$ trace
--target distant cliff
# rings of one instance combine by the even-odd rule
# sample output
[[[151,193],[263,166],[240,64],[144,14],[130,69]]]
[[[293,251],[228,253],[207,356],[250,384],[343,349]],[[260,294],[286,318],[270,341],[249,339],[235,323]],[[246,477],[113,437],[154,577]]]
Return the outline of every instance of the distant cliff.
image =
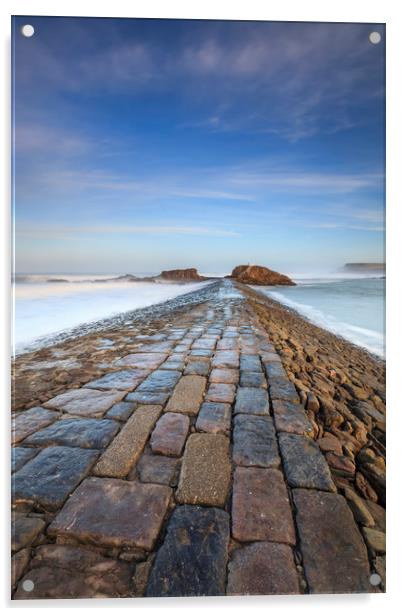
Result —
[[[180,269],[168,270],[162,271],[160,275],[157,278],[165,280],[177,281],[181,282],[198,281],[207,280],[207,278],[200,275],[196,268],[189,268],[185,269]]]
[[[296,284],[287,276],[262,266],[254,265],[241,265],[234,268],[229,278],[231,278],[246,284],[270,286],[268,285],[276,285],[291,286]]]
[[[385,273],[386,268],[385,263],[346,263],[342,269],[342,271],[350,273]]]

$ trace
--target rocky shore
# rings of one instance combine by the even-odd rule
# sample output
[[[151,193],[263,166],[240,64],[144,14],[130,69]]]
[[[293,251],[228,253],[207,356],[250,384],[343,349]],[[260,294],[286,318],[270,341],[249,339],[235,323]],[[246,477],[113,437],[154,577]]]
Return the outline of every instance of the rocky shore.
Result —
[[[12,592],[15,599],[47,598],[379,592],[385,589],[385,371],[384,362],[304,320],[294,312],[240,283],[225,279],[153,311],[129,313],[85,333],[18,357],[14,364],[12,433],[13,453],[12,463],[13,481]]]

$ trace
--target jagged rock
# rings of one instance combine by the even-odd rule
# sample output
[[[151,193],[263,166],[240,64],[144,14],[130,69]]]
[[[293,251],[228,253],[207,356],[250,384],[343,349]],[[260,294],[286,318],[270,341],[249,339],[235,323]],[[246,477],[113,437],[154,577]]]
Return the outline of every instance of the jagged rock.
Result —
[[[206,280],[207,278],[200,276],[196,268],[185,268],[187,269],[182,269],[166,270],[162,271],[159,277],[166,280],[181,281],[197,281]]]
[[[234,268],[230,276],[229,277],[245,284],[262,285],[283,285],[292,286],[296,284],[287,276],[262,266],[254,265],[241,265]]]

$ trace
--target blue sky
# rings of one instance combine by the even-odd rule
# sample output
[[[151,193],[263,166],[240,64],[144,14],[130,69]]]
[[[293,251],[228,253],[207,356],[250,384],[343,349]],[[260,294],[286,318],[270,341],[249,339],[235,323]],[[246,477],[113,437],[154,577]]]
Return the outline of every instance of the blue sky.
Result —
[[[337,267],[348,261],[383,261],[384,235],[384,87],[385,31],[380,24],[342,24],[14,17],[14,78],[16,270],[22,272],[154,272],[163,268],[194,266],[205,272],[228,271],[238,263],[257,263],[288,272]],[[24,23],[34,24],[35,36],[24,39],[19,30]],[[383,34],[381,44],[372,45],[367,36],[374,30]]]

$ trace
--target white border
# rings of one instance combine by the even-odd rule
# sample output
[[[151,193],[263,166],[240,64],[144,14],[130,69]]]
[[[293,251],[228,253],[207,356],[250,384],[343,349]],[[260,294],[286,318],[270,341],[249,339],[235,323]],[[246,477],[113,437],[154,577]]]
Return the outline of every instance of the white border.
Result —
[[[203,0],[198,4],[182,0],[156,1],[149,0],[145,2],[115,0],[109,3],[84,0],[34,1],[4,0],[2,4],[3,88],[1,121],[4,140],[1,150],[2,162],[1,168],[4,199],[1,214],[1,226],[3,254],[0,264],[2,290],[1,307],[1,339],[3,343],[3,353],[1,357],[0,386],[3,403],[1,409],[3,420],[3,463],[2,520],[4,554],[1,563],[2,569],[0,575],[3,605],[7,609],[22,610],[64,609],[88,612],[93,610],[122,608],[149,613],[160,609],[170,613],[184,610],[199,614],[215,609],[241,615],[245,610],[260,614],[276,611],[286,614],[317,614],[325,611],[326,616],[337,615],[343,610],[352,611],[356,614],[377,614],[379,609],[386,613],[397,608],[400,581],[401,541],[400,453],[401,421],[401,395],[398,385],[401,380],[401,368],[400,324],[402,312],[400,266],[398,262],[398,249],[401,243],[401,208],[398,189],[402,166],[401,148],[402,134],[400,117],[402,108],[401,85],[402,32],[399,3],[392,0],[337,0],[332,3],[315,0],[283,0],[277,3],[253,0],[236,4],[228,0]],[[352,595],[290,597],[174,599],[93,600],[18,602],[9,602],[8,502],[9,480],[8,468],[9,384],[9,337],[10,327],[9,276],[10,224],[9,205],[10,199],[9,182],[10,170],[9,157],[10,93],[10,14],[41,15],[234,19],[259,19],[283,21],[347,21],[386,23],[387,27],[387,310],[388,414],[387,483],[388,516],[387,594],[366,596]]]

